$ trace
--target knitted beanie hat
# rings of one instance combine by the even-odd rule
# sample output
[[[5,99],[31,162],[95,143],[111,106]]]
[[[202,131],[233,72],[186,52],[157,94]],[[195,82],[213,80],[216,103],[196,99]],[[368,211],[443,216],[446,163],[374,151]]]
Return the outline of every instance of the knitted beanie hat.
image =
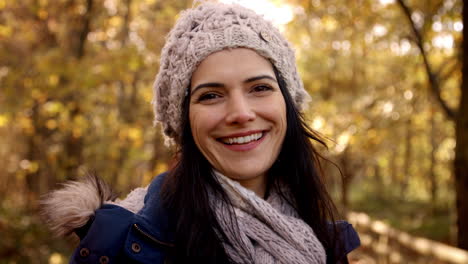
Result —
[[[160,67],[154,85],[154,95],[153,102],[155,114],[155,123],[161,122],[165,135],[180,144],[183,99],[187,95],[192,74],[196,68],[206,57],[215,52],[225,49],[242,47],[251,49],[270,61],[274,65],[285,80],[287,88],[299,110],[303,109],[310,99],[298,74],[295,61],[294,51],[289,43],[271,23],[251,10],[236,4],[229,4],[209,2],[204,2],[198,6],[181,12],[180,17],[173,28],[167,36],[166,43],[161,52]]]

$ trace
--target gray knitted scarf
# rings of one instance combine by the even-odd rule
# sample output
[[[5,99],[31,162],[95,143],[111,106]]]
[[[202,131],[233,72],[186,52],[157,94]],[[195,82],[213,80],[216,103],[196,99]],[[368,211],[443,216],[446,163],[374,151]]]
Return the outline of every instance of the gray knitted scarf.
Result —
[[[259,197],[252,191],[245,188],[236,182],[215,171],[216,177],[228,195],[234,207],[235,221],[237,221],[238,231],[236,231],[236,224],[229,216],[229,210],[218,199],[212,198],[211,203],[221,227],[231,243],[224,243],[225,250],[235,263],[255,263],[278,263],[299,264],[326,263],[326,255],[323,247],[311,227],[299,218],[297,212],[278,194],[272,191],[266,201]]]

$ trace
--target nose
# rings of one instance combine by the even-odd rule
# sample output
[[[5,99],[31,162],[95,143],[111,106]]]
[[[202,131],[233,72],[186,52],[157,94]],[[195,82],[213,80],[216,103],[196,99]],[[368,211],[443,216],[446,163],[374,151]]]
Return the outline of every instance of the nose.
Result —
[[[254,120],[256,116],[252,106],[248,99],[243,95],[237,94],[239,95],[233,95],[229,100],[227,105],[226,124],[242,124]]]

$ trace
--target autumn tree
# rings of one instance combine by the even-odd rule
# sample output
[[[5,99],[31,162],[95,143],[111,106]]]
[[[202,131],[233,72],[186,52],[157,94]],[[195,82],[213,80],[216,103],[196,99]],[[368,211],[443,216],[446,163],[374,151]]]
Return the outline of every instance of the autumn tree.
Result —
[[[434,201],[428,204],[428,208],[447,204],[452,198],[453,151],[455,146],[455,126],[446,115],[430,88],[424,61],[404,13],[395,1],[379,1],[361,0],[346,2],[338,0],[322,1],[307,1],[295,0],[295,19],[288,26],[288,34],[296,46],[298,63],[306,87],[312,96],[313,100],[307,116],[312,127],[332,138],[330,152],[331,158],[344,164],[344,168],[349,168],[349,164],[359,164],[352,169],[353,178],[348,173],[342,173],[347,179],[343,183],[354,185],[351,192],[346,187],[342,188],[342,195],[355,192],[374,195],[376,199],[395,199],[404,203],[416,200]],[[440,97],[445,103],[448,110],[458,106],[461,62],[458,57],[458,48],[461,42],[461,1],[449,1],[413,1],[410,6],[417,11],[412,15],[425,35],[424,44],[433,71],[440,76],[438,80],[441,86]]]
[[[462,17],[463,19],[463,38],[458,59],[462,65],[462,79],[460,89],[460,98],[457,109],[452,109],[441,95],[445,79],[439,73],[442,69],[436,71],[433,64],[431,63],[425,47],[425,37],[424,26],[432,25],[431,21],[436,12],[444,3],[443,1],[438,2],[438,6],[426,15],[428,22],[423,22],[423,26],[418,28],[417,24],[413,18],[413,13],[407,3],[403,0],[397,0],[404,13],[410,25],[413,35],[413,39],[419,50],[422,58],[430,89],[448,119],[452,120],[455,124],[455,140],[456,142],[454,164],[453,162],[456,196],[457,221],[458,235],[458,246],[464,249],[468,249],[468,200],[465,198],[468,197],[468,58],[467,54],[468,50],[468,45],[466,40],[468,37],[468,9],[467,5],[468,1],[463,1]]]

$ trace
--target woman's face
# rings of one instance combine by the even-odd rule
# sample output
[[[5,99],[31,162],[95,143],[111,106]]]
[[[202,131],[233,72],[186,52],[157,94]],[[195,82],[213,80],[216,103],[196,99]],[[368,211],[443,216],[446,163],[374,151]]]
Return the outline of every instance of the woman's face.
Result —
[[[265,174],[275,161],[280,151],[286,132],[286,109],[284,100],[270,62],[252,50],[243,48],[237,48],[229,50],[223,50],[212,54],[202,61],[192,76],[189,115],[191,129],[196,145],[214,168],[228,177],[239,182],[245,187],[255,191],[258,195],[263,196],[265,189]]]

